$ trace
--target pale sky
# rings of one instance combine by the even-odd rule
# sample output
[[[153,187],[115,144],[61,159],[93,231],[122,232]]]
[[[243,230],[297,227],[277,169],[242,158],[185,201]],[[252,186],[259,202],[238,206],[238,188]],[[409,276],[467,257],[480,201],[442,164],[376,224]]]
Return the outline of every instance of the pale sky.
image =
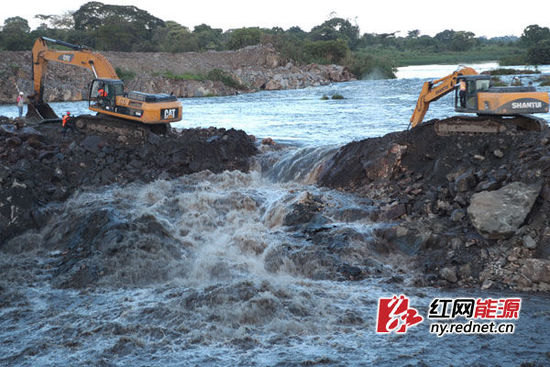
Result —
[[[400,31],[403,36],[410,30],[419,29],[422,34],[433,35],[446,29],[473,31],[478,36],[492,37],[496,36],[513,35],[520,36],[524,28],[532,23],[550,28],[550,0],[532,0],[528,2],[505,2],[501,0],[464,0],[460,1],[432,0],[421,1],[408,0],[378,1],[354,0],[320,0],[308,1],[286,0],[223,0],[219,1],[205,0],[126,0],[112,1],[106,0],[102,3],[122,5],[134,5],[163,20],[173,20],[192,29],[196,25],[205,23],[215,28],[229,29],[247,26],[257,26],[269,28],[279,26],[285,29],[297,25],[306,31],[328,19],[334,15],[356,21],[360,28],[360,33],[384,33]],[[55,0],[26,0],[22,1],[3,1],[0,13],[0,25],[7,17],[20,16],[27,19],[33,29],[40,23],[33,19],[35,14],[61,14],[69,10],[75,10],[88,1],[76,0],[71,1]]]

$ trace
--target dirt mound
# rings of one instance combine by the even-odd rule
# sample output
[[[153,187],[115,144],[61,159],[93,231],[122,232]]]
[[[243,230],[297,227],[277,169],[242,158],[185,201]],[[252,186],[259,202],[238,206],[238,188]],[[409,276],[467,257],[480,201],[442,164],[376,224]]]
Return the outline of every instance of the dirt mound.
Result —
[[[394,222],[395,226],[378,234],[394,248],[415,257],[418,270],[426,275],[418,279],[419,284],[431,284],[494,287],[509,287],[526,290],[550,290],[550,273],[544,270],[550,263],[550,220],[547,216],[550,205],[550,136],[548,131],[543,133],[515,131],[498,134],[439,136],[434,131],[435,120],[408,131],[392,133],[385,136],[351,143],[341,148],[325,165],[319,177],[320,185],[352,192],[377,200],[380,207],[377,220]],[[532,208],[522,208],[528,215],[520,219],[520,226],[512,232],[488,236],[474,227],[468,211],[473,194],[522,186],[540,188],[534,194],[535,200]],[[505,222],[518,213],[511,213],[502,204],[498,210],[499,220]],[[534,271],[533,259],[538,267]]]
[[[139,140],[128,139],[121,144],[119,135],[94,133],[90,135],[75,129],[63,137],[59,124],[40,125],[18,129],[12,124],[1,124],[0,129],[0,185],[2,189],[0,195],[0,232],[2,236],[0,244],[17,234],[30,228],[42,226],[49,215],[46,204],[55,201],[63,201],[80,187],[96,187],[115,183],[122,184],[138,180],[148,182],[160,178],[168,179],[186,174],[207,170],[218,173],[227,170],[247,171],[249,167],[249,158],[258,152],[251,138],[243,131],[210,128],[206,129],[191,129],[174,131],[165,137],[149,133]]]

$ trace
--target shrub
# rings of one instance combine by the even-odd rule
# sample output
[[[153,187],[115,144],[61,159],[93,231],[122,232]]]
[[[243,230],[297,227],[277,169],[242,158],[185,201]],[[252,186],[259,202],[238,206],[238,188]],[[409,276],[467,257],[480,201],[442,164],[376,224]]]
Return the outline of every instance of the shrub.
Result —
[[[361,56],[355,56],[349,60],[348,65],[347,65],[352,73],[361,79],[376,79],[395,78],[395,67],[392,61],[385,57],[376,56],[369,54],[365,54]]]
[[[532,64],[550,64],[550,40],[546,39],[541,41],[536,45],[530,48],[527,53],[527,61]]]
[[[124,69],[117,67],[115,70],[118,77],[124,81],[128,81],[133,79],[134,77],[135,79],[136,74],[134,71],[130,70]]]
[[[527,63],[526,58],[524,54],[513,54],[501,58],[500,60],[499,58],[499,65],[503,66],[516,65],[524,65]]]
[[[526,74],[538,74],[541,72],[537,70],[522,69],[524,70],[516,69],[497,68],[497,69],[490,70],[489,73],[491,75],[505,75]]]
[[[506,86],[508,85],[504,82],[498,77],[491,77],[491,85],[497,87],[502,86]]]
[[[206,78],[213,81],[220,81],[226,85],[226,86],[231,87],[237,89],[245,89],[245,86],[244,86],[234,78],[231,74],[220,69],[212,69],[207,73]]]
[[[196,80],[200,81],[205,80],[204,76],[197,74],[188,72],[181,74],[173,74],[175,73],[169,70],[166,70],[165,72],[161,74],[164,78],[178,80]]]
[[[341,100],[345,98],[340,94],[334,94],[331,98],[334,100]]]
[[[21,69],[21,66],[18,64],[13,62],[11,63],[10,64],[10,68],[12,73],[17,74],[20,69]]]
[[[349,52],[349,47],[345,41],[339,39],[337,40],[317,41],[305,43],[305,56],[309,62],[315,62],[323,64],[334,63],[341,63],[345,59]]]
[[[188,72],[181,74],[176,74],[172,71],[168,70],[161,74],[157,73],[153,73],[154,76],[162,75],[164,78],[176,80],[190,80],[205,81],[203,80],[220,81],[225,85],[237,89],[246,89],[246,86],[244,86],[234,78],[231,74],[220,69],[211,69],[206,75],[202,74],[197,74]]]

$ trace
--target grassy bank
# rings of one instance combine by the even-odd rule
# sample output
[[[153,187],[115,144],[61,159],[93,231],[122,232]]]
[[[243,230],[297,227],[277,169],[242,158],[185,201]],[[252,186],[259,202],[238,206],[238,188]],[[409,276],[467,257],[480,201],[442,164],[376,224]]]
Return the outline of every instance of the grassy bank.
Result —
[[[394,61],[395,66],[424,65],[433,64],[460,64],[475,63],[501,60],[518,53],[522,51],[519,47],[507,46],[499,47],[484,47],[461,52],[453,51],[442,51],[438,52],[425,50],[421,51],[415,50],[407,50],[401,51],[396,49],[386,48],[368,48],[361,51],[376,55],[379,57]]]
[[[204,74],[194,73],[189,72],[181,74],[177,74],[169,70],[167,70],[162,73],[157,72],[153,73],[153,76],[161,76],[168,79],[179,80],[189,80],[204,81],[208,80],[215,81],[219,81],[229,87],[237,89],[247,89],[247,86],[243,85],[232,76],[231,74],[220,69],[211,69],[208,73]]]

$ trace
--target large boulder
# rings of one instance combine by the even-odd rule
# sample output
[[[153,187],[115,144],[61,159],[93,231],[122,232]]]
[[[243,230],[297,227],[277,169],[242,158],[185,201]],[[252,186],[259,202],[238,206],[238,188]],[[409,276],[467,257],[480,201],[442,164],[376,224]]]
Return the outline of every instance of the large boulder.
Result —
[[[514,234],[519,227],[523,224],[541,190],[541,184],[536,184],[530,185],[520,182],[514,182],[494,191],[485,191],[474,194],[471,199],[470,204],[467,211],[474,226],[480,234],[489,239],[497,239],[506,238]]]
[[[540,282],[550,283],[550,260],[530,258],[525,260],[523,265],[520,269],[521,274],[523,275],[533,282],[541,283]]]

